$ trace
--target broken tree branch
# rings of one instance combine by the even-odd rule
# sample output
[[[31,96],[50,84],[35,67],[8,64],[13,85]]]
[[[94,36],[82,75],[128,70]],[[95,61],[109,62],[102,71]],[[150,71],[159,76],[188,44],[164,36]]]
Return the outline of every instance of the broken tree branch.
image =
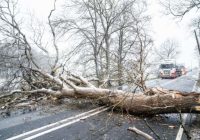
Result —
[[[129,127],[128,130],[134,132],[139,135],[143,137],[148,140],[155,140],[153,137],[146,133],[140,130],[135,127]]]

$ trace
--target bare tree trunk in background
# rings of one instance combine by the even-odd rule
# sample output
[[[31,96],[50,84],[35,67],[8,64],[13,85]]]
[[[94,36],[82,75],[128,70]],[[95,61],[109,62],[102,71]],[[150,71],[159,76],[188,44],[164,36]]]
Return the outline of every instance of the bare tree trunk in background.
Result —
[[[146,41],[142,41],[141,37],[140,39],[140,34],[139,36],[140,48],[139,57],[140,55],[139,59],[140,57],[139,62],[139,72],[138,72],[140,75],[140,84],[143,91],[146,91],[147,88],[145,84],[145,83],[146,80],[144,67],[146,58],[147,53],[146,55],[144,51],[146,44],[145,46]]]
[[[52,68],[51,72],[52,70],[51,74],[54,75],[55,75],[58,68],[57,63],[58,65],[59,55],[59,49],[56,42],[56,36],[55,29],[52,23],[51,18],[51,17],[53,13],[56,9],[56,0],[54,0],[54,6],[52,10],[50,12],[48,18],[48,23],[50,27],[52,36],[53,38],[53,44],[56,52],[55,56],[56,54],[54,63],[52,67]]]
[[[122,28],[119,32],[119,40],[118,55],[118,61],[117,65],[118,73],[118,84],[120,88],[121,88],[121,87],[123,84],[123,66],[122,62],[123,60],[122,56],[123,48],[123,43],[124,39],[123,41],[124,33],[123,35],[123,30]]]
[[[196,31],[194,30],[195,37],[196,41],[199,54],[198,59],[199,57],[198,62],[199,60],[199,68],[200,68],[200,46],[199,42]],[[198,70],[199,77],[198,77],[200,80],[200,71]]]
[[[92,16],[90,12],[89,11],[93,25],[94,31],[94,47],[93,45],[94,59],[95,65],[96,77],[98,78],[98,82],[97,85],[100,86],[100,79],[101,81],[100,73],[99,58],[98,59],[99,55],[99,52],[102,46],[101,43],[99,46],[98,37],[98,24],[97,9],[96,4],[97,6],[96,0],[94,0],[94,19]]]
[[[106,51],[106,74],[108,83],[108,87],[110,87],[111,86],[110,81],[110,46],[109,39],[110,41],[109,37],[110,38],[108,34],[109,33],[105,33],[105,37]]]

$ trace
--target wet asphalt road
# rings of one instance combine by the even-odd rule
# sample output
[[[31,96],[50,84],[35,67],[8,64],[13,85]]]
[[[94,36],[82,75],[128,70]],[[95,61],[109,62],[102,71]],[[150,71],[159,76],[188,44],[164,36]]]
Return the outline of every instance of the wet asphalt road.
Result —
[[[127,128],[134,126],[139,129],[149,134],[157,139],[164,139],[171,140],[175,139],[179,128],[179,118],[177,114],[163,115],[150,118],[145,118],[128,115],[122,112],[116,113],[111,112],[113,111],[106,111],[99,114],[80,121],[71,125],[58,129],[50,133],[43,135],[34,139],[39,140],[97,140],[143,140],[143,138],[130,131],[127,131]],[[84,106],[86,107],[69,109],[68,108],[60,110],[60,109],[54,112],[42,114],[38,111],[18,116],[11,117],[6,119],[0,119],[0,140],[3,140],[20,134],[51,123],[76,115],[89,110],[96,107],[92,105],[88,108],[88,105]],[[157,79],[146,82],[149,87],[160,87],[188,92],[192,91],[194,85],[197,79],[197,70],[193,71],[188,73],[188,74],[175,79]],[[191,120],[187,124],[192,124]],[[184,136],[183,139],[187,139]],[[151,129],[148,128],[151,127]]]
[[[173,79],[159,79],[151,80],[146,83],[148,87],[160,87],[168,89],[177,90],[185,92],[191,92],[193,89],[193,87],[195,83],[198,78],[197,70],[194,70],[187,73],[187,74],[177,78]]]

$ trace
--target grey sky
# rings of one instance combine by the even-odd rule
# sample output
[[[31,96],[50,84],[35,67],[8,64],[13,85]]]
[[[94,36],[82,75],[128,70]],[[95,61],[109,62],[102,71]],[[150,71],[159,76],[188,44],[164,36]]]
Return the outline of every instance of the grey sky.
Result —
[[[164,8],[159,5],[158,0],[149,0],[150,5],[149,8],[148,14],[150,14],[152,18],[152,36],[154,40],[155,47],[159,47],[162,42],[167,38],[174,39],[178,41],[181,47],[179,48],[181,53],[177,59],[177,62],[181,63],[185,63],[188,67],[195,66],[197,66],[197,59],[195,56],[194,51],[196,44],[192,30],[188,27],[190,23],[191,19],[191,15],[190,14],[185,17],[180,21],[173,19],[173,17],[168,16],[164,16],[162,12]],[[53,1],[55,0],[19,0],[23,8],[23,12],[26,13],[34,13],[36,17],[43,20],[43,21],[47,22],[47,17],[49,13],[53,6]]]

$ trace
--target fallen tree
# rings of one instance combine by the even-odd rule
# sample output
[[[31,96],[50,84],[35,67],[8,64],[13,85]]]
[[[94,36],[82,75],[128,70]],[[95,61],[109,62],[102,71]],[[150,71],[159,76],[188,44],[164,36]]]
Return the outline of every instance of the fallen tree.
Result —
[[[111,106],[114,108],[119,108],[125,110],[130,113],[140,115],[149,115],[169,113],[198,113],[200,112],[199,108],[200,104],[200,94],[193,92],[189,93],[185,93],[181,92],[157,88],[148,89],[146,92],[140,93],[135,93],[127,92],[120,90],[115,90],[99,88],[96,87],[85,79],[83,77],[72,74],[63,75],[58,77],[52,75],[46,72],[36,69],[25,68],[26,70],[32,73],[31,81],[25,81],[30,86],[30,90],[15,90],[8,94],[0,97],[0,99],[7,97],[12,96],[19,93],[24,94],[45,94],[50,95],[58,99],[63,98],[75,98],[96,99],[103,103],[104,105]]]
[[[133,71],[133,73],[126,72],[132,83],[133,83],[145,91],[142,93],[135,94],[119,90],[115,90],[99,88],[96,87],[86,79],[80,76],[75,75],[68,72],[64,72],[65,67],[68,63],[68,59],[58,62],[61,58],[59,54],[58,43],[56,42],[60,37],[58,27],[58,23],[55,22],[51,16],[56,9],[56,0],[54,2],[54,7],[50,12],[48,18],[48,24],[51,30],[52,40],[52,46],[55,50],[55,60],[49,64],[48,60],[43,64],[39,63],[42,61],[35,58],[43,54],[34,53],[33,48],[38,49],[45,53],[45,58],[50,55],[44,46],[47,46],[42,41],[43,31],[34,28],[34,34],[33,41],[30,41],[20,26],[16,16],[17,1],[3,0],[1,1],[0,8],[0,34],[3,38],[3,42],[0,47],[1,69],[5,72],[3,75],[8,75],[10,78],[6,87],[11,87],[12,83],[14,88],[7,88],[10,89],[16,89],[15,83],[17,84],[18,90],[10,91],[10,93],[5,95],[0,96],[0,100],[6,98],[7,106],[13,105],[15,102],[22,103],[18,98],[10,98],[17,94],[42,95],[48,95],[53,96],[54,99],[67,98],[81,98],[98,100],[105,105],[111,106],[114,108],[119,108],[131,113],[136,114],[151,115],[164,113],[191,112],[199,113],[200,95],[196,93],[184,93],[176,91],[170,91],[162,89],[146,89],[145,82],[148,75],[144,75],[147,66],[147,56],[149,50],[144,50],[153,43],[146,33],[145,29],[138,24],[139,19],[135,20],[136,16],[128,10],[126,12],[127,6],[133,9],[128,2],[125,8],[124,6],[119,14],[120,9],[115,3],[105,2],[105,4],[112,4],[110,5],[101,5],[102,1],[88,1],[82,3],[85,8],[94,12],[96,17],[95,21],[94,34],[90,33],[90,27],[86,32],[86,27],[80,28],[75,23],[70,20],[66,25],[66,20],[62,20],[67,27],[60,25],[62,30],[61,34],[67,30],[78,29],[78,33],[84,36],[83,42],[81,41],[80,46],[88,46],[88,39],[90,45],[94,46],[95,62],[101,61],[102,69],[105,65],[107,68],[100,70],[106,74],[99,78],[99,63],[95,64],[96,68],[96,74],[99,81],[102,78],[108,77],[103,84],[108,85],[112,75],[111,66],[112,59],[118,61],[117,63],[112,65],[112,67],[118,64],[118,71],[119,85],[121,85],[122,72],[123,60],[125,56],[133,57],[135,58],[125,65],[129,66],[126,71]],[[130,20],[131,26],[131,30],[134,26],[134,31],[129,30],[136,36],[133,40],[130,37],[131,44],[129,45],[128,50],[123,50],[121,49],[128,45],[122,44],[130,40],[121,40],[126,37],[125,35],[125,27],[127,25],[120,26],[120,37],[119,56],[115,56],[112,58],[110,46],[116,45],[114,44],[110,45],[112,31],[108,30],[117,25],[116,22],[124,18],[125,13],[127,15],[127,19],[133,19],[128,17],[134,17],[134,22]],[[109,19],[110,18],[107,26],[104,30],[99,41],[99,37],[97,27],[99,20],[103,23]],[[146,23],[149,18],[141,16],[142,20]],[[102,9],[97,9],[99,5],[106,13],[102,13]],[[92,15],[89,10],[90,19],[93,19]],[[102,61],[107,60],[104,65]],[[105,10],[104,7],[111,7]],[[95,37],[91,40],[91,35]],[[29,106],[26,104],[21,104],[20,106],[24,105]],[[134,0],[132,2],[134,8]],[[107,11],[111,15],[107,15]],[[106,45],[106,49],[102,46]],[[128,53],[133,55],[125,55]],[[103,17],[102,15],[110,17]],[[50,66],[45,68],[48,64]],[[98,82],[101,84],[102,80]],[[84,15],[84,21],[86,19]],[[140,11],[145,11],[144,9]]]

